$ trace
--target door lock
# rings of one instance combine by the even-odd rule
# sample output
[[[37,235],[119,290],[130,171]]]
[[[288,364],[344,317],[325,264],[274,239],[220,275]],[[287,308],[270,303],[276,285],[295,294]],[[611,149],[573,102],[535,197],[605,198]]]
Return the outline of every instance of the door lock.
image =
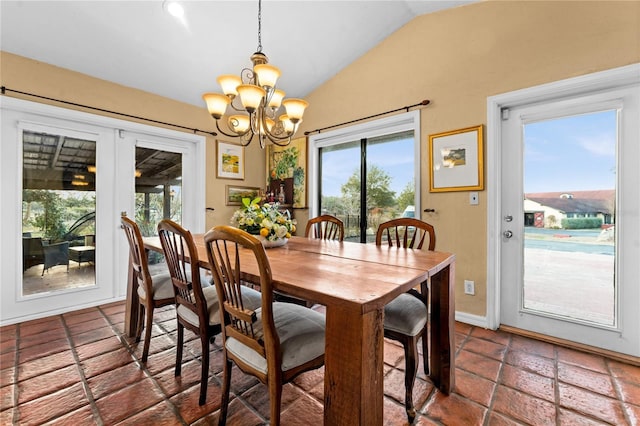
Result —
[[[503,232],[503,236],[508,239],[513,237],[513,232],[509,230]]]
[[[504,221],[507,222],[511,222],[513,219],[514,218],[510,215],[506,215],[508,216],[504,216]]]

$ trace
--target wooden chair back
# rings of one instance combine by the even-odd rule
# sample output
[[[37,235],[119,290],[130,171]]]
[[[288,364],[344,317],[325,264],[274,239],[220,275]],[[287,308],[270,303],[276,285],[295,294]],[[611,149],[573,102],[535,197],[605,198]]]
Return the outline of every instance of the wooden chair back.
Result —
[[[436,241],[434,227],[427,223],[415,218],[397,218],[383,223],[379,225],[376,235],[376,245],[382,245],[384,236],[389,246],[396,247],[421,249],[428,235],[428,250],[434,251]]]
[[[306,237],[310,237],[318,239],[334,240],[343,241],[344,237],[344,225],[341,220],[331,215],[322,215],[310,219],[307,224],[305,234]]]
[[[275,327],[273,316],[273,293],[271,269],[264,247],[257,238],[239,229],[229,226],[216,226],[204,236],[210,265],[221,308],[223,325],[222,332],[224,340],[232,337],[251,348],[267,359],[268,370],[272,371],[280,369],[280,342]],[[244,304],[241,295],[242,281],[242,265],[240,252],[242,248],[247,249],[251,251],[260,271],[260,290],[262,298],[261,313],[259,319],[256,311],[247,308]],[[256,371],[251,371],[264,381],[267,377]]]
[[[126,216],[121,216],[121,224],[128,242],[129,246],[130,264],[137,282],[145,290],[145,294],[149,295],[153,294],[152,283],[148,265],[148,260],[144,246],[143,238],[137,223]]]
[[[176,309],[183,306],[198,316],[199,330],[199,335],[206,335],[209,320],[206,300],[203,294],[200,278],[198,253],[191,232],[169,219],[164,219],[158,225],[158,233],[174,289]]]

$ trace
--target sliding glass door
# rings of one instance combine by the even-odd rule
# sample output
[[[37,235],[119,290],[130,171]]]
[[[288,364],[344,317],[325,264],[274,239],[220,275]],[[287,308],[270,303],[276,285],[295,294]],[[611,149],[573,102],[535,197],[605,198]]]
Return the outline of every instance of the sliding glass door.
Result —
[[[345,225],[345,239],[350,241],[369,242],[374,241],[378,225],[393,218],[404,216],[413,217],[415,209],[415,186],[416,164],[414,130],[403,131],[334,144],[319,148],[319,166],[318,170],[319,192],[318,204],[320,213],[333,215],[341,219]]]

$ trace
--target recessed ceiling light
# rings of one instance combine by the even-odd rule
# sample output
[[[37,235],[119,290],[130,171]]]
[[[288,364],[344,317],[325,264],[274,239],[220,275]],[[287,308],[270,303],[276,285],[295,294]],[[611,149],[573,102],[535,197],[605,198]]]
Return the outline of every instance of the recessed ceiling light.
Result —
[[[164,1],[164,6],[168,13],[177,18],[182,18],[184,14],[184,9],[181,4],[177,1]]]

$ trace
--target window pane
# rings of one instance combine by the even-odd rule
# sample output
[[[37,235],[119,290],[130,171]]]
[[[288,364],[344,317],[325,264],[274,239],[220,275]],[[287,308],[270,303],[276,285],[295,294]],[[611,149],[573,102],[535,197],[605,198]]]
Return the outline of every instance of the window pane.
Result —
[[[326,147],[320,150],[320,172],[321,214],[332,214],[345,222],[345,239],[352,241],[371,242],[375,240],[375,236],[379,223],[400,216],[414,217],[415,201],[415,148],[412,130],[395,134]],[[365,190],[362,190],[361,157],[363,142],[366,153],[366,168],[367,172]],[[366,211],[364,220],[361,220],[362,210]]]
[[[23,251],[23,295],[29,295],[66,289],[95,286],[95,213],[96,199],[95,186],[96,142],[58,135],[24,131],[23,136],[23,190],[22,213]]]
[[[525,125],[524,190],[525,232],[523,308],[546,314],[610,326],[615,325],[616,302],[615,257],[616,158],[617,112],[613,110],[560,118]]]
[[[135,219],[140,227],[143,236],[152,236],[157,235],[157,225],[162,219],[167,218],[181,224],[182,214],[181,192],[182,186],[182,154],[154,149],[136,147],[136,163],[135,194],[136,204]]]

